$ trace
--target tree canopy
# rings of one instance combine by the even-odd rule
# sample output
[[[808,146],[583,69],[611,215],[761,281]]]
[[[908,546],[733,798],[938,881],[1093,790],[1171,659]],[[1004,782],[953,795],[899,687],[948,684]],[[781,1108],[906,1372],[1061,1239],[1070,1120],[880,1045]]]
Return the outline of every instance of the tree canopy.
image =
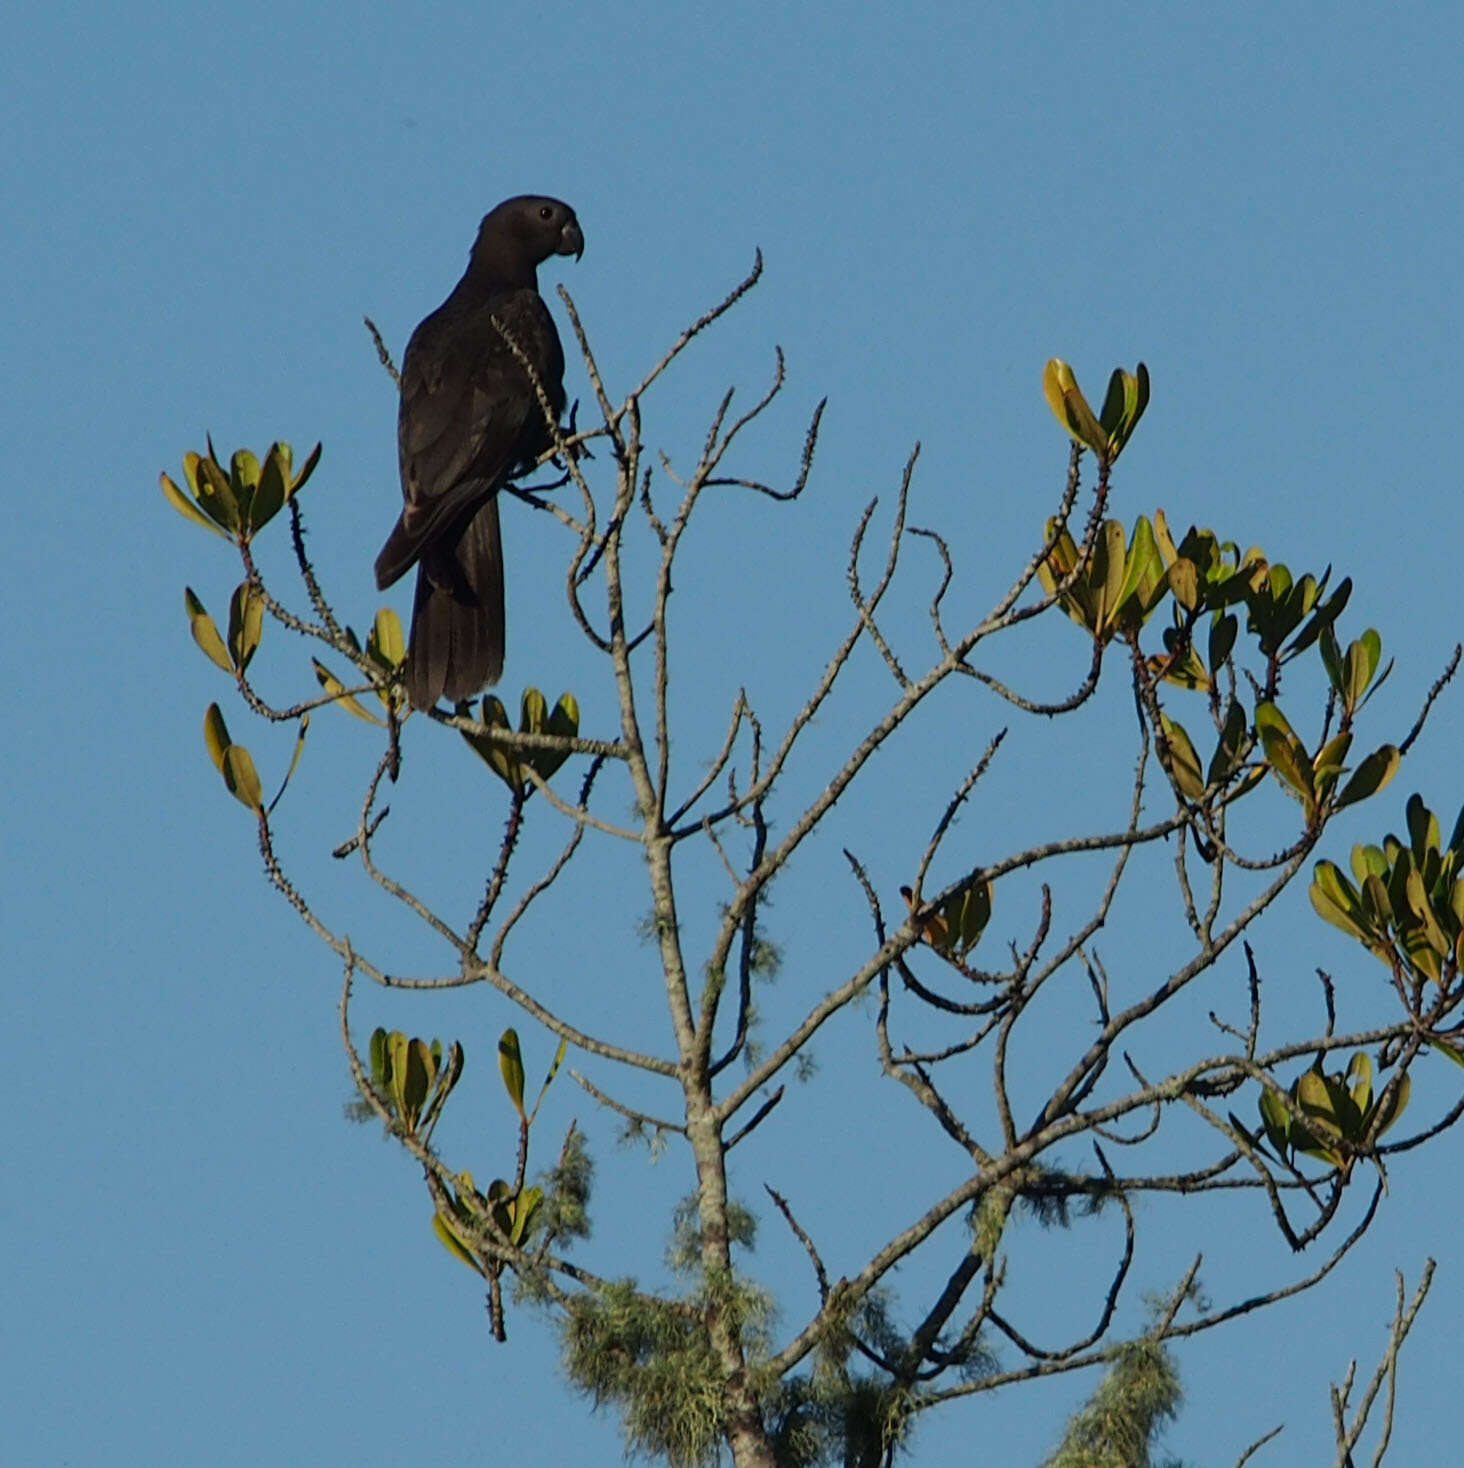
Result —
[[[359,636],[318,578],[306,544],[302,496],[322,454],[190,452],[163,492],[182,514],[233,544],[243,572],[220,621],[187,589],[191,633],[251,717],[285,729],[242,743],[211,703],[204,741],[227,789],[252,815],[267,876],[339,964],[341,1039],[358,1102],[420,1166],[436,1237],[484,1290],[492,1334],[505,1341],[516,1308],[543,1311],[556,1323],[568,1382],[621,1417],[626,1446],[674,1464],[892,1463],[928,1413],[1084,1369],[1102,1378],[1055,1444],[1051,1465],[1144,1465],[1178,1406],[1182,1343],[1324,1283],[1386,1206],[1390,1159],[1438,1139],[1464,1107],[1409,1105],[1414,1069],[1464,1062],[1464,824],[1393,784],[1460,658],[1420,679],[1412,723],[1378,728],[1369,702],[1395,666],[1377,629],[1351,624],[1351,579],[1250,544],[1255,527],[1172,525],[1162,509],[1124,513],[1119,467],[1151,398],[1146,367],[1115,370],[1095,411],[1067,362],[1048,362],[1041,387],[1071,445],[1025,561],[994,591],[962,572],[966,527],[917,525],[918,445],[891,496],[851,516],[845,625],[792,705],[752,692],[757,646],[709,666],[691,625],[716,614],[685,567],[709,503],[768,501],[791,533],[814,467],[824,404],[812,405],[782,480],[757,467],[785,368],[747,405],[728,389],[690,452],[663,444],[650,414],[690,347],[757,284],[762,261],[633,384],[607,384],[570,295],[560,292],[589,386],[588,428],[547,413],[542,483],[501,489],[563,530],[563,574],[542,576],[599,662],[598,683],[554,698],[527,683],[515,720],[499,696],[416,712],[406,698],[402,625],[384,606]],[[461,787],[461,821],[502,820],[467,903],[421,891],[386,798],[414,763],[460,758],[460,742],[482,763]],[[1240,1266],[1263,1230],[1295,1252],[1292,1273],[1212,1298],[1197,1253],[1168,1278],[1151,1264],[1155,1236],[1187,1234],[1199,1214],[1226,1217]],[[462,1036],[415,1035],[374,1019],[367,991],[487,989],[513,1010],[493,1058]],[[1433,1275],[1430,1263],[1399,1299],[1376,1372],[1346,1370],[1332,1401],[1339,1465],[1371,1434],[1385,1451],[1399,1351]],[[1353,939],[1374,973],[1271,976],[1261,936],[1298,882],[1318,915]],[[638,1157],[606,1151],[605,1122],[647,1142],[684,1194],[670,1214],[632,1214],[644,1253],[598,1252],[591,1226],[612,1165],[618,1206],[636,1210]],[[294,778],[318,749],[364,738],[374,761],[344,839],[327,839]],[[560,955],[596,886],[636,892],[640,946],[590,934],[601,972],[565,976]],[[376,893],[434,939],[434,968],[414,973],[355,906]],[[825,1144],[858,1153],[841,1197],[806,1195],[785,1159]],[[752,536],[718,546],[761,601],[789,606],[787,637],[805,639],[796,588],[761,584]],[[1077,757],[1087,718],[1126,723],[1131,757],[1099,770]],[[312,865],[325,855],[360,866],[360,896],[336,910],[313,897]],[[802,1259],[802,1285],[773,1287],[752,1249],[775,1232]],[[496,1130],[449,1126],[470,1083],[499,1090]],[[1369,801],[1377,836],[1344,854],[1328,843],[1337,814]],[[917,1174],[888,1139],[920,1130],[940,1139],[945,1165]],[[256,549],[285,531],[299,591],[263,574]],[[993,819],[993,791],[1021,762],[1021,821]],[[294,643],[259,676],[266,627],[303,639],[314,682]],[[1063,1271],[1063,1319],[1033,1297],[1033,1280]],[[1309,1008],[1272,1002],[1273,979],[1310,987]],[[553,1108],[577,1086],[597,1118],[586,1125]],[[718,688],[718,737],[691,748],[710,717],[706,686]],[[1265,1461],[1266,1442],[1223,1445],[1237,1461]],[[811,543],[809,562],[844,557],[843,547]],[[697,666],[696,700],[680,698],[685,666]],[[590,992],[610,974],[621,1002]]]

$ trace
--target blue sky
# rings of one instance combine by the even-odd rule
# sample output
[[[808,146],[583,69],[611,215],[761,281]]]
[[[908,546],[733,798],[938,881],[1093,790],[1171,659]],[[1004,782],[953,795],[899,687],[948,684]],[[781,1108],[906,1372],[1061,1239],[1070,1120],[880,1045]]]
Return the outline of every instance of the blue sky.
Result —
[[[518,1311],[510,1351],[492,1345],[473,1280],[433,1242],[414,1169],[370,1130],[346,1125],[333,963],[264,885],[247,817],[221,790],[198,737],[203,706],[228,690],[187,638],[183,583],[221,614],[237,576],[223,549],[171,514],[154,486],[188,448],[326,444],[306,505],[318,568],[357,626],[376,606],[370,563],[396,512],[395,401],[360,323],[369,312],[396,349],[457,278],[480,213],[508,193],[543,190],[575,204],[588,241],[584,261],[544,272],[569,286],[621,391],[764,250],[765,284],[646,406],[671,452],[690,450],[723,385],[762,383],[777,341],[789,356],[789,393],[754,448],[769,472],[790,461],[812,402],[830,396],[816,478],[797,512],[719,504],[690,566],[685,760],[715,737],[739,681],[774,710],[793,707],[843,619],[847,536],[870,494],[890,495],[913,440],[924,443],[914,519],[943,528],[959,549],[973,607],[1009,584],[1054,500],[1066,454],[1038,388],[1044,359],[1064,355],[1096,393],[1113,364],[1149,363],[1154,402],[1117,476],[1117,514],[1166,509],[1304,566],[1353,574],[1352,633],[1374,624],[1399,665],[1377,708],[1381,738],[1405,725],[1459,636],[1457,390],[1464,157],[1456,71],[1464,29],[1457,7],[1352,5],[807,7],[397,6],[207,6],[21,5],[0,64],[2,334],[10,367],[0,415],[13,514],[0,583],[9,590],[6,867],[9,1142],[0,1191],[7,1450],[31,1464],[395,1463],[426,1438],[543,1463],[618,1453],[614,1422],[565,1397],[545,1330]],[[1320,1461],[1327,1449],[1325,1382],[1381,1348],[1394,1270],[1441,1255],[1440,1282],[1406,1355],[1396,1462],[1422,1461],[1453,1374],[1457,1141],[1398,1160],[1382,1222],[1329,1290],[1181,1356],[1191,1402],[1169,1443],[1194,1463],[1227,1463],[1277,1420],[1289,1425],[1270,1462]],[[344,834],[373,749],[359,727],[321,715],[280,832],[338,921],[429,966],[442,956],[380,920],[358,881],[320,856]],[[401,792],[424,887],[470,893],[502,821],[496,795],[463,749],[427,743]],[[510,702],[525,680],[582,691],[593,673],[558,612],[554,538],[525,514],[509,520]],[[656,1270],[663,1207],[686,1187],[674,1157],[650,1167],[562,1078],[552,1123],[595,1127],[603,1248]],[[623,1022],[646,975],[629,882],[545,950],[545,982],[588,1013]],[[749,1158],[742,1186],[798,1179],[834,1211],[845,1089],[877,1082],[869,1040],[853,1023],[830,1040],[804,1102],[812,1144]],[[463,1037],[480,1086],[459,1101],[459,1147],[508,1146],[491,1044],[512,1015],[477,994],[439,1009],[362,996],[357,1018]],[[974,1434],[1005,1462],[1037,1462],[1083,1384],[1068,1381],[1016,1399],[972,1403],[923,1428],[912,1462],[941,1462]],[[1395,787],[1339,831],[1332,854],[1397,824],[1412,788],[1449,818],[1460,800],[1454,689]],[[820,983],[819,949],[793,920],[802,900],[858,915],[836,848],[861,833],[851,817],[774,908],[792,1013]],[[1339,936],[1319,930],[1300,895],[1262,957],[1281,1002],[1320,963],[1359,986],[1378,982]],[[1012,786],[971,829],[995,846],[1053,832],[1052,766],[1023,747],[1009,765]],[[797,1319],[809,1287],[771,1219],[765,1268]],[[919,801],[912,776],[893,766],[871,797],[877,820]],[[1234,1216],[1225,1227],[1253,1231],[1257,1270],[1287,1267],[1261,1222]],[[1171,1281],[1200,1240],[1166,1238],[1152,1283]],[[1064,1319],[1071,1257],[1032,1307]],[[1212,1290],[1245,1292],[1244,1262],[1214,1257]],[[978,750],[1003,716],[974,704],[960,713]],[[1121,731],[1101,724],[1083,737],[1128,769]],[[916,576],[905,605],[913,639],[928,595]],[[946,1167],[944,1153],[911,1150],[900,1165]],[[1136,962],[1132,939],[1113,933],[1110,962]],[[289,752],[264,740],[255,754],[278,770]],[[549,1047],[523,1026],[532,1073]],[[278,676],[300,676],[279,642]],[[1455,1074],[1419,1086],[1447,1097]]]

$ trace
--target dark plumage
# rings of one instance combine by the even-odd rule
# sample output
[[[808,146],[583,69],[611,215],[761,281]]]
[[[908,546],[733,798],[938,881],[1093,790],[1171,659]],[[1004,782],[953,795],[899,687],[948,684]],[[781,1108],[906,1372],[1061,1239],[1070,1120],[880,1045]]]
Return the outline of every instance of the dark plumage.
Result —
[[[416,327],[402,360],[398,455],[405,508],[375,563],[377,586],[383,590],[418,563],[406,674],[409,699],[415,708],[430,708],[443,696],[455,702],[470,697],[502,674],[505,633],[503,571],[497,492],[505,482],[530,468],[552,440],[532,379],[497,327],[510,334],[536,373],[556,416],[564,410],[562,347],[550,313],[538,293],[536,267],[552,255],[582,254],[583,237],[573,209],[554,199],[524,195],[502,202],[483,219],[465,273],[444,303]]]

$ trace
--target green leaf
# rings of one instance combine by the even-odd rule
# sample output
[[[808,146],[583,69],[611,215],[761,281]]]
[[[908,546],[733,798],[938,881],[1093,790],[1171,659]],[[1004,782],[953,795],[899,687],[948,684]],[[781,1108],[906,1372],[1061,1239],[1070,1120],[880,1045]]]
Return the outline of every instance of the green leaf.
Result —
[[[525,688],[522,696],[519,728],[520,732],[543,733],[547,722],[548,714],[547,701],[541,691],[534,687],[530,686]]]
[[[185,607],[189,620],[191,633],[196,643],[209,659],[226,672],[233,673],[233,666],[228,651],[216,625],[193,590],[185,586]]]
[[[1377,931],[1384,931],[1393,920],[1394,912],[1393,904],[1387,887],[1379,876],[1369,875],[1360,886],[1360,906]]]
[[[1055,594],[1059,585],[1071,576],[1078,562],[1078,548],[1071,534],[1065,529],[1059,530],[1055,519],[1049,518],[1045,526],[1044,534],[1052,543],[1052,548],[1038,567],[1039,580],[1048,596]],[[1059,604],[1075,623],[1091,633],[1095,625],[1093,598],[1088,582],[1092,575],[1091,565],[1086,568],[1086,575],[1077,577],[1059,599]]]
[[[1381,660],[1381,641],[1378,633],[1369,627],[1359,640],[1349,645],[1343,665],[1341,694],[1345,708],[1349,714],[1356,712]]]
[[[435,1071],[430,1048],[427,1042],[419,1038],[412,1038],[405,1048],[405,1070],[400,1090],[403,1120],[409,1130],[414,1129],[425,1104]]]
[[[165,472],[160,477],[160,486],[168,502],[188,521],[217,535],[225,536],[225,533],[215,521],[201,512],[194,502],[184,494]]]
[[[1165,570],[1149,520],[1141,514],[1136,521],[1125,561],[1123,582],[1119,592],[1118,605],[1126,626],[1135,630],[1147,619],[1169,588]]]
[[[1071,436],[1101,457],[1106,457],[1108,448],[1107,436],[1092,411],[1078,386],[1071,368],[1064,360],[1053,358],[1048,361],[1043,371],[1043,388],[1048,405],[1060,424]]]
[[[518,1038],[515,1029],[509,1028],[504,1031],[498,1043],[499,1063],[505,1086],[511,1101],[521,1118],[527,1119],[524,1107],[524,1092],[525,1076]]]
[[[1349,1094],[1360,1116],[1365,1117],[1371,1106],[1372,1098],[1372,1064],[1366,1053],[1359,1051],[1353,1055],[1349,1063],[1346,1075]]]
[[[277,442],[272,445],[260,467],[258,480],[249,509],[249,521],[252,531],[258,531],[272,519],[283,506],[289,494],[290,452],[288,444]]]
[[[1411,1081],[1407,1072],[1403,1072],[1397,1078],[1391,1089],[1385,1088],[1383,1093],[1378,1099],[1378,1111],[1382,1118],[1375,1136],[1379,1139],[1397,1120],[1405,1109],[1411,1094]]]
[[[402,1031],[392,1030],[387,1037],[387,1049],[392,1103],[398,1118],[405,1118],[405,1090],[409,1045],[408,1037]]]
[[[382,1027],[378,1026],[371,1034],[368,1050],[370,1071],[373,1083],[379,1090],[388,1091],[390,1086],[391,1070],[387,1044],[388,1032]]]
[[[308,711],[301,715],[296,740],[291,759],[280,788],[270,803],[268,809],[272,813],[284,794],[297,769],[302,756],[310,721],[310,716]]]
[[[1178,558],[1171,562],[1167,572],[1170,589],[1179,605],[1187,611],[1194,611],[1199,606],[1199,585],[1197,573],[1193,563],[1186,558]]]
[[[1352,588],[1351,578],[1344,578],[1330,597],[1315,613],[1286,649],[1286,656],[1291,659],[1312,645],[1324,630],[1331,628],[1349,600]]]
[[[246,580],[237,586],[230,601],[228,645],[233,664],[241,673],[246,669],[260,643],[263,619],[263,600]]]
[[[573,738],[579,733],[579,707],[572,693],[565,692],[560,698],[544,723],[541,731],[558,737]],[[529,761],[542,779],[547,781],[569,758],[569,751],[536,750],[530,753]]]
[[[245,449],[239,449],[231,458],[229,482],[241,522],[247,527],[251,522],[250,513],[256,489],[260,479],[260,466],[255,454]]]
[[[1401,762],[1401,753],[1395,745],[1385,744],[1372,752],[1361,762],[1343,787],[1334,804],[1334,809],[1339,810],[1378,792],[1392,780]]]
[[[453,1042],[447,1051],[445,1057],[440,1040],[434,1039],[431,1046],[432,1070],[435,1080],[434,1089],[422,1116],[421,1129],[424,1133],[434,1126],[448,1098],[461,1076],[465,1060],[463,1048],[458,1042]]]
[[[1227,707],[1220,738],[1206,774],[1207,785],[1220,785],[1231,776],[1238,767],[1248,734],[1248,721],[1244,709],[1238,700],[1231,699]]]
[[[1344,1134],[1336,1109],[1338,1094],[1321,1071],[1315,1068],[1303,1073],[1294,1085],[1294,1100],[1309,1120],[1306,1129],[1293,1129],[1291,1137],[1294,1146],[1303,1153],[1336,1166],[1344,1165],[1345,1155],[1341,1149],[1328,1144],[1327,1138],[1341,1138]]]
[[[1288,1156],[1290,1149],[1289,1135],[1291,1126],[1291,1117],[1279,1092],[1271,1087],[1263,1086],[1259,1099],[1259,1110],[1267,1137],[1275,1151],[1284,1159]]]
[[[218,703],[211,703],[206,710],[204,722],[204,736],[210,757],[219,773],[223,771],[224,754],[232,743]]]
[[[1416,869],[1410,873],[1407,888],[1408,904],[1418,920],[1417,927],[1422,940],[1438,959],[1447,960],[1453,950],[1453,942],[1438,922],[1420,873]],[[1436,980],[1440,977],[1439,965],[1430,965],[1430,976]]]
[[[288,498],[292,497],[300,491],[313,473],[320,460],[322,452],[322,444],[317,443],[300,471],[291,481]],[[288,458],[290,450],[288,443],[280,445]]]
[[[1312,786],[1319,799],[1325,798],[1334,786],[1345,768],[1345,760],[1354,738],[1350,731],[1343,731],[1328,741],[1312,759]]]
[[[1296,1086],[1296,1099],[1299,1106],[1308,1116],[1335,1125],[1333,1098],[1327,1085],[1324,1073],[1314,1068],[1301,1073]]]
[[[486,735],[462,730],[463,737],[474,751],[505,784],[517,795],[523,794],[526,781],[517,757],[505,746],[499,745]],[[505,707],[496,696],[488,695],[483,698],[480,708],[480,722],[488,729],[506,730],[510,727]]]
[[[238,506],[229,480],[218,463],[210,456],[206,458],[191,454],[185,457],[185,471],[189,471],[190,461],[193,467],[188,477],[197,485],[197,501],[205,513],[233,536],[239,528]]]
[[[1440,827],[1436,816],[1427,808],[1419,795],[1414,792],[1406,802],[1405,817],[1410,836],[1410,842],[1415,862],[1422,865],[1428,852],[1439,850],[1441,843]]]
[[[1161,714],[1161,725],[1163,740],[1160,751],[1163,762],[1181,793],[1191,800],[1198,801],[1203,798],[1206,784],[1196,750],[1184,728],[1166,715]]]
[[[388,671],[396,669],[403,663],[406,653],[406,645],[399,617],[391,607],[382,607],[377,612],[367,640],[367,654]]]
[[[1319,643],[1319,651],[1329,682],[1338,695],[1345,698],[1346,684],[1343,671],[1343,660],[1334,627],[1330,625],[1323,628]]]
[[[244,746],[231,744],[223,753],[222,773],[227,788],[242,803],[257,813],[263,813],[262,788],[250,754]]]
[[[1350,862],[1351,869],[1356,880],[1361,883],[1370,875],[1385,877],[1389,867],[1388,858],[1380,848],[1374,845],[1366,845],[1358,844],[1353,847]]]
[[[476,1272],[483,1275],[482,1266],[460,1238],[454,1223],[440,1210],[433,1214],[433,1227],[436,1235],[451,1254]]]
[[[1311,762],[1302,743],[1274,703],[1264,702],[1258,704],[1255,713],[1256,728],[1267,762],[1286,788],[1290,789],[1305,804],[1309,817],[1315,806]]]
[[[1107,440],[1106,455],[1110,463],[1118,457],[1147,405],[1149,397],[1149,378],[1146,366],[1141,362],[1133,375],[1116,368],[1111,376],[1099,418]]]
[[[1121,425],[1123,421],[1126,395],[1125,388],[1125,375],[1121,369],[1114,369],[1110,377],[1103,405],[1098,416],[1106,435],[1111,436]]]
[[[318,682],[324,691],[341,707],[353,715],[377,726],[384,727],[384,721],[368,710],[353,696],[346,692],[345,685],[320,662],[312,657],[312,665]]]
[[[1238,620],[1233,614],[1225,613],[1213,622],[1209,634],[1209,664],[1212,671],[1217,673],[1231,653],[1238,634]]]
[[[510,1239],[513,1244],[520,1245],[528,1233],[543,1197],[543,1190],[536,1186],[530,1186],[520,1192],[514,1201],[510,1234]]]
[[[566,1039],[561,1038],[554,1057],[542,1084],[532,1112],[528,1119],[533,1120],[551,1084],[555,1078],[566,1054],[568,1043]]]
[[[1124,528],[1118,520],[1104,521],[1095,545],[1090,577],[1095,599],[1095,635],[1106,637],[1111,632],[1121,605],[1126,559]]]
[[[1329,861],[1319,861],[1315,868],[1308,896],[1319,915],[1355,939],[1370,945],[1375,939],[1362,912],[1358,893],[1336,865]]]

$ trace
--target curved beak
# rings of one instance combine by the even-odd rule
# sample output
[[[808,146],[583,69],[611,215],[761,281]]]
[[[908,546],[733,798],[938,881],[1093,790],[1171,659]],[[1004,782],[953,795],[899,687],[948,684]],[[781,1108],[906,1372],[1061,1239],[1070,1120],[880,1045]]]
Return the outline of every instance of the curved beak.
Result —
[[[556,251],[559,255],[574,255],[577,260],[582,256],[584,248],[584,238],[577,220],[572,217],[564,223]]]

